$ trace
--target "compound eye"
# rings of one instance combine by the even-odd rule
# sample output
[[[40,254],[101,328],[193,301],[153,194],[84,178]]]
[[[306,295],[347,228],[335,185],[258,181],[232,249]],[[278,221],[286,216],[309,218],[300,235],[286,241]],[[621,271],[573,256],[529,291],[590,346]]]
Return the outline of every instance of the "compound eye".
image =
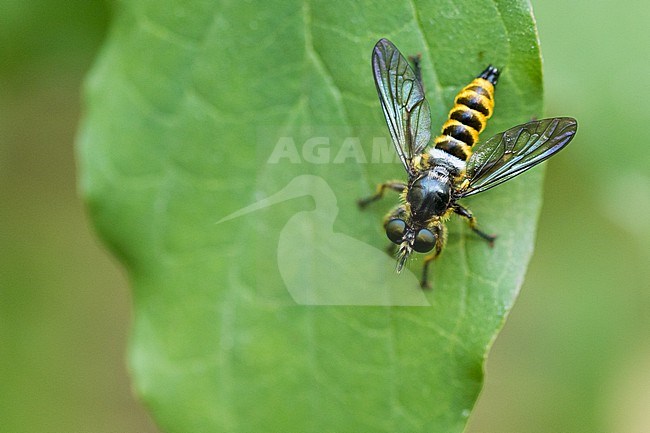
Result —
[[[422,229],[417,232],[414,240],[413,247],[416,252],[423,253],[429,252],[435,245],[436,241],[436,237],[430,230],[426,229]]]
[[[385,228],[387,236],[391,241],[397,244],[401,242],[403,237],[406,230],[406,224],[403,220],[399,219],[392,219],[387,223]]]

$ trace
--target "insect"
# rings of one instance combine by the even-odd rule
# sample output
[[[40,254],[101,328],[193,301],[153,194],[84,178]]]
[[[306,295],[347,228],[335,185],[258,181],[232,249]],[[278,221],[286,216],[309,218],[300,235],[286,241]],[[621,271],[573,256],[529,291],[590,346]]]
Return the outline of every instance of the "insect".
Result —
[[[382,197],[387,189],[400,193],[400,204],[389,212],[384,219],[384,230],[396,251],[397,265],[396,269],[399,274],[412,252],[429,253],[424,259],[421,287],[428,287],[428,270],[431,262],[440,255],[446,240],[445,221],[454,213],[467,220],[472,231],[492,245],[496,237],[480,230],[471,211],[459,204],[458,200],[480,193],[509,180],[545,160],[566,146],[576,134],[577,121],[566,116],[533,121],[516,126],[479,143],[478,139],[493,111],[494,105],[494,90],[500,74],[499,69],[489,66],[476,78],[459,92],[440,134],[431,142],[431,128],[430,109],[421,83],[418,59],[414,59],[414,69],[394,45],[386,39],[382,39],[375,45],[372,55],[372,65],[377,91],[394,146],[408,176],[407,182],[396,180],[379,184],[374,195],[357,201],[361,209]]]

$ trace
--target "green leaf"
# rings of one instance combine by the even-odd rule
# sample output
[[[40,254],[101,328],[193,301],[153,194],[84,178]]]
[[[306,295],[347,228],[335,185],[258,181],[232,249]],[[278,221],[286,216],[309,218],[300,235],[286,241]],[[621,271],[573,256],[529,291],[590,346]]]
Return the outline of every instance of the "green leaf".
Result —
[[[416,286],[422,263],[416,260],[400,277],[394,274],[394,261],[382,251],[387,242],[381,228],[381,216],[397,201],[390,197],[361,213],[354,200],[372,192],[376,183],[405,176],[390,148],[370,69],[370,52],[380,37],[390,38],[405,54],[422,53],[423,77],[435,125],[441,125],[455,93],[490,63],[504,69],[497,91],[495,115],[483,137],[540,115],[542,93],[539,48],[531,8],[525,1],[233,2],[131,0],[121,3],[110,37],[87,83],[87,111],[79,137],[81,188],[98,232],[126,267],[133,286],[135,323],[129,357],[136,388],[161,426],[168,432],[217,432],[286,431],[461,432],[482,385],[484,357],[515,299],[531,254],[540,202],[540,169],[467,202],[485,230],[500,235],[492,250],[458,221],[450,220],[448,246],[433,268],[432,291],[423,292]]]

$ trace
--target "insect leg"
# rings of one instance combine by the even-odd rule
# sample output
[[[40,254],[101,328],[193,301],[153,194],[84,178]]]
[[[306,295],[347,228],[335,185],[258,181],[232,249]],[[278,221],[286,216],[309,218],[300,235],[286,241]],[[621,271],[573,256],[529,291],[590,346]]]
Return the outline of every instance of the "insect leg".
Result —
[[[388,181],[377,186],[376,192],[374,195],[364,198],[357,200],[359,207],[364,208],[371,203],[378,200],[382,198],[384,194],[386,189],[390,189],[397,192],[401,193],[405,190],[407,186],[404,182],[398,181]]]
[[[430,285],[428,281],[428,272],[429,266],[440,254],[443,248],[445,242],[444,235],[441,229],[436,243],[434,252],[424,257],[424,261],[421,282],[420,280],[420,285],[422,289],[429,289]]]
[[[488,242],[491,248],[492,247],[496,238],[496,235],[490,235],[478,229],[476,219],[471,212],[467,209],[457,204],[453,208],[454,212],[459,215],[468,219],[469,226],[474,232]]]

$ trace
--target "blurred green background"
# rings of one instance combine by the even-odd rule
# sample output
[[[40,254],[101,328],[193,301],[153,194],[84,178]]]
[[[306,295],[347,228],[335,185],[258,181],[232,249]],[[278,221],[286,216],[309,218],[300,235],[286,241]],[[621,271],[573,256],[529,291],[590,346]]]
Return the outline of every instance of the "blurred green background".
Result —
[[[545,64],[547,115],[573,115],[581,124],[575,143],[549,163],[536,251],[518,301],[488,360],[486,385],[467,429],[472,433],[569,432],[650,432],[650,235],[650,129],[645,128],[650,116],[646,101],[650,100],[650,48],[647,24],[650,20],[649,2],[608,2],[547,0],[534,3]],[[0,431],[14,432],[156,432],[155,426],[131,392],[124,359],[130,322],[129,283],[116,261],[105,252],[92,232],[76,193],[73,143],[80,111],[80,85],[106,34],[111,11],[111,2],[90,0],[0,1],[0,222],[1,226],[0,321]]]

